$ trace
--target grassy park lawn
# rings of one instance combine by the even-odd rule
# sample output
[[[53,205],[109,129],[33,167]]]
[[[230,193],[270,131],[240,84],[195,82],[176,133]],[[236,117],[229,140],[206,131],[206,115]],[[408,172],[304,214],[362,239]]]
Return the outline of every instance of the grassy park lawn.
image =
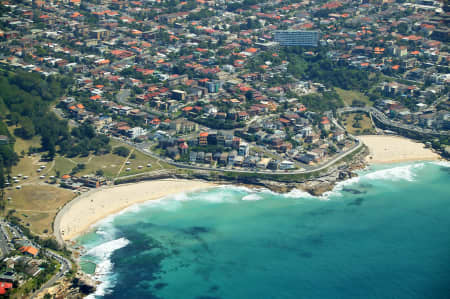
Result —
[[[41,140],[40,136],[35,136],[29,140],[23,139],[14,135],[14,129],[18,128],[16,127],[18,126],[9,126],[8,129],[11,135],[13,135],[15,139],[14,149],[17,154],[20,154],[23,150],[26,154],[27,153],[30,147],[40,147],[40,142]]]
[[[85,164],[85,169],[81,170],[77,175],[95,174],[97,170],[101,170],[104,172],[104,176],[109,177],[115,177],[125,159],[125,158],[111,153],[104,155],[96,156],[91,154],[87,157],[77,157],[69,159],[69,160],[74,162],[72,168],[66,173],[70,173],[70,170],[78,164]]]
[[[14,215],[22,220],[23,225],[27,226],[35,233],[40,235],[47,234],[43,231],[47,231],[48,235],[52,233],[52,223],[58,209],[74,197],[74,193],[68,190],[48,185],[24,185],[21,190],[14,189],[6,190],[5,198],[12,198],[6,204],[6,211],[15,210]]]
[[[12,168],[11,177],[21,174],[28,177],[27,179],[19,178],[20,182],[6,190],[5,199],[12,198],[6,202],[5,216],[9,211],[14,210],[13,215],[21,219],[23,225],[29,227],[31,231],[37,234],[50,236],[52,232],[52,226],[53,220],[59,208],[76,196],[72,191],[60,188],[55,185],[48,185],[38,177],[45,173],[47,176],[69,174],[77,164],[84,164],[85,168],[76,174],[78,175],[93,174],[98,170],[103,170],[105,177],[112,178],[136,174],[173,167],[165,162],[159,161],[143,153],[136,150],[129,145],[120,143],[116,141],[111,141],[113,149],[118,146],[124,146],[130,149],[130,156],[124,157],[112,153],[100,156],[90,155],[86,157],[77,157],[71,158],[60,156],[56,156],[53,162],[40,162],[40,154],[26,155],[20,159],[19,163]],[[26,150],[34,141],[28,141],[17,138],[19,142],[19,148]],[[40,166],[45,164],[46,168],[39,172]],[[19,184],[22,189],[15,189]],[[146,164],[151,164],[150,168]],[[126,164],[127,160],[131,163]],[[126,171],[127,167],[131,170]]]
[[[51,172],[51,175],[56,175],[58,171],[60,175],[69,174],[76,165],[78,163],[71,159],[64,157],[60,156],[56,156],[55,159],[55,164]]]
[[[334,88],[340,97],[344,102],[346,106],[351,106],[353,101],[354,100],[358,100],[365,103],[368,106],[373,106],[373,103],[370,101],[368,97],[361,93],[361,92],[353,90],[346,90],[338,88]]]
[[[19,173],[25,176],[29,176],[30,180],[35,178],[39,176],[37,171],[41,165],[47,165],[47,163],[40,161],[40,154],[26,155],[30,147],[40,148],[40,137],[36,136],[31,139],[27,140],[16,136],[14,136],[15,140],[14,149],[16,153],[20,156],[23,151],[24,155],[15,166],[12,167],[11,172],[11,176],[17,176]],[[8,128],[12,135],[14,130],[17,126],[10,126]]]
[[[38,148],[41,147],[41,143],[40,145],[41,140],[40,136],[34,136],[32,139],[28,140],[23,139],[16,136],[15,137],[16,141],[14,147],[15,153],[16,151],[19,155],[23,150],[26,154],[31,146],[32,147]]]
[[[172,167],[166,163],[157,161],[157,160],[138,151],[126,144],[111,140],[113,151],[115,147],[122,146],[127,147],[134,156],[134,158],[123,157],[115,154],[110,153],[105,155],[96,156],[92,154],[86,157],[78,157],[70,158],[57,156],[55,159],[55,165],[52,169],[51,174],[55,175],[58,170],[60,175],[69,174],[74,167],[78,164],[85,164],[85,168],[76,174],[79,175],[95,174],[98,170],[102,170],[105,177],[112,178],[120,176],[130,175]],[[130,162],[128,165],[124,164],[128,161]],[[147,167],[147,164],[151,164],[151,167]],[[144,166],[139,170],[138,166]],[[126,171],[127,167],[131,170]]]
[[[131,153],[133,153],[135,157],[127,160],[130,164],[125,164],[120,173],[119,176],[124,176],[142,173],[151,171],[160,170],[164,168],[168,168],[161,165],[158,161],[151,157],[141,152],[135,150]],[[148,167],[147,164],[151,164],[151,167]],[[142,166],[140,170],[139,166]],[[131,169],[127,171],[127,168]]]
[[[349,133],[354,135],[367,134],[371,134],[375,133],[375,130],[370,119],[366,114],[362,113],[346,113],[342,115],[342,122]],[[359,119],[359,126],[361,127],[356,127],[355,125],[357,121],[354,118],[358,116],[362,117],[360,121]]]
[[[39,169],[40,165],[46,165],[46,163],[43,163],[39,162],[40,158],[37,154],[36,156],[25,156],[19,160],[18,164],[12,167],[11,172],[11,176],[13,177],[19,175],[17,174],[21,174],[24,176],[29,176],[29,179],[32,179],[38,176],[37,170]]]

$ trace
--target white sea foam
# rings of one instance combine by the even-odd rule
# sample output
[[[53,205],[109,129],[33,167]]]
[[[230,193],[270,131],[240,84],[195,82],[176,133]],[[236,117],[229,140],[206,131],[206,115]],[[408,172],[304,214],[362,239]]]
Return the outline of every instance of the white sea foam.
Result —
[[[290,198],[307,199],[329,200],[332,197],[342,196],[341,192],[345,186],[348,186],[356,183],[359,182],[360,178],[358,177],[353,177],[353,178],[343,181],[338,182],[333,188],[332,190],[324,192],[322,195],[318,196],[313,195],[305,191],[298,189],[293,189],[289,192],[288,193],[280,194],[284,197]]]
[[[228,192],[230,190],[224,189],[216,189],[211,192],[207,192],[203,193],[202,194],[200,198],[198,198],[199,200],[206,201],[212,203],[220,203],[225,202],[232,203],[237,202],[237,198],[236,198],[235,194]]]
[[[232,186],[226,185],[220,187],[229,189],[244,192],[249,194],[245,196],[241,200],[250,200],[253,198],[255,198],[254,195],[261,194],[267,194],[275,196],[287,198],[308,199],[314,199],[312,198],[323,199],[320,197],[314,196],[307,192],[299,189],[294,188],[290,191],[286,193],[281,193],[275,192],[267,188],[262,187],[258,188],[250,188],[243,186]],[[248,196],[252,196],[248,198]],[[261,199],[263,198],[258,198]]]
[[[445,161],[441,160],[443,161],[438,161],[430,162],[433,164],[444,167],[450,167],[450,161]]]
[[[416,175],[415,170],[422,168],[426,164],[422,163],[417,163],[419,164],[415,164],[395,167],[376,171],[366,174],[363,177],[366,179],[381,180],[400,181],[403,180],[411,182],[415,180]]]
[[[220,186],[216,188],[219,189],[232,190],[242,192],[246,192],[250,193],[255,191],[255,189],[249,188],[244,186],[228,185],[220,185]]]
[[[262,199],[262,197],[255,193],[250,193],[252,194],[249,194],[243,197],[242,198],[243,201],[257,201]]]
[[[94,257],[98,260],[95,272],[93,276],[95,280],[102,282],[97,286],[95,293],[85,298],[93,299],[99,296],[103,296],[108,294],[109,290],[114,286],[115,282],[114,276],[112,274],[113,264],[110,259],[113,253],[113,252],[126,246],[130,243],[126,238],[118,238],[120,239],[112,240],[97,246],[87,251],[86,255],[89,255]]]
[[[335,189],[340,190],[341,190],[346,186],[352,185],[358,183],[360,181],[360,177],[357,176],[343,181],[338,182],[336,185]]]
[[[394,167],[375,171],[369,172],[353,178],[338,182],[331,191],[327,191],[317,198],[321,200],[328,200],[334,197],[342,196],[342,190],[346,187],[350,186],[357,183],[361,181],[361,179],[378,180],[401,181],[401,180],[410,181],[414,181],[416,177],[415,171],[424,167],[425,163],[415,163],[417,164],[412,164]]]
[[[328,200],[334,197],[342,196],[342,190],[347,186],[349,186],[357,183],[360,181],[360,177],[355,177],[342,181],[336,183],[332,190],[324,192],[320,197],[319,195],[319,199],[324,200]]]
[[[189,200],[189,198],[187,194],[185,193],[178,193],[178,194],[170,196],[171,197],[167,197],[168,199],[176,201],[185,201]]]
[[[289,192],[281,195],[285,196],[283,197],[292,198],[304,198],[302,199],[309,198],[316,198],[316,197],[305,191],[298,189],[293,189]]]
[[[124,247],[129,244],[129,241],[125,238],[120,238],[118,239],[112,240],[101,244],[87,251],[86,254],[89,255],[103,259],[106,258],[110,257],[111,255],[114,251]]]
[[[173,211],[177,209],[181,206],[181,202],[189,200],[188,194],[184,193],[179,193],[174,195],[170,195],[162,198],[156,199],[151,200],[140,203],[135,204],[115,215],[116,216],[126,213],[132,212],[133,213],[137,213],[144,209],[154,207],[169,211]]]
[[[112,240],[115,238],[117,230],[113,224],[114,218],[118,215],[111,215],[103,219],[98,222],[92,226],[96,229],[95,232],[96,234],[101,235],[103,240]]]
[[[227,190],[231,190],[240,192],[251,193],[261,193],[275,195],[283,195],[279,193],[277,193],[267,188],[263,187],[257,187],[251,188],[243,186],[227,185],[224,185],[219,187],[219,188],[223,188]]]

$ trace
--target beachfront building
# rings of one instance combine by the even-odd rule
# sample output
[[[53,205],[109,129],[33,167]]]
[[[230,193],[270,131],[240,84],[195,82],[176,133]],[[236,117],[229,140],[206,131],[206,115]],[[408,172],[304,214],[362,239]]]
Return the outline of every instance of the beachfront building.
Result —
[[[135,128],[131,128],[127,131],[127,135],[131,138],[133,139],[138,137],[141,136],[145,135],[147,132],[144,128],[140,127],[133,127]]]
[[[279,165],[279,169],[284,170],[294,169],[295,167],[294,163],[290,161],[284,160],[286,161],[282,161]]]

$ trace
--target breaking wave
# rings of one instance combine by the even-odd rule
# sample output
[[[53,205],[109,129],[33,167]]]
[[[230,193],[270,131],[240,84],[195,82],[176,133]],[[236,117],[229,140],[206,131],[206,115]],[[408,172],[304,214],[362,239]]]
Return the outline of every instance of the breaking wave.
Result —
[[[442,161],[444,160],[440,161],[430,162],[433,164],[444,167],[450,167],[450,161]]]
[[[222,188],[217,188],[209,190],[198,193],[191,197],[191,199],[196,200],[204,201],[212,203],[232,202],[236,202],[236,198],[232,192],[228,192],[230,191],[230,189]]]
[[[240,192],[244,192],[251,193],[255,191],[257,189],[253,189],[248,187],[243,186],[227,185],[222,185],[216,188],[217,189],[223,189],[236,191]],[[262,187],[261,189],[263,189]]]
[[[305,191],[298,189],[292,189],[290,192],[282,194],[283,197],[290,198],[318,198],[314,196]]]
[[[117,230],[113,224],[114,220],[114,219],[117,215],[118,214],[112,215],[111,215],[101,220],[92,226],[95,228],[95,233],[98,235],[102,236],[102,240],[114,240],[116,237]]]
[[[86,255],[94,257],[97,260],[95,272],[93,276],[94,279],[101,282],[97,287],[95,293],[89,295],[85,298],[93,299],[98,297],[96,296],[103,296],[109,293],[111,288],[114,287],[115,281],[113,273],[113,264],[111,258],[113,252],[126,246],[130,243],[126,238],[120,238],[115,240],[114,240],[103,243],[87,251]]]
[[[415,171],[424,167],[424,163],[401,166],[385,169],[380,170],[368,173],[363,176],[365,179],[382,180],[399,181],[403,180],[411,182],[416,179],[416,175]]]
[[[262,199],[262,197],[255,193],[252,193],[243,197],[242,198],[243,201],[257,201]]]
[[[95,293],[86,298],[96,298],[104,296],[110,293],[116,284],[116,277],[113,271],[114,265],[111,259],[114,252],[128,245],[130,241],[125,238],[118,238],[117,234],[117,230],[114,226],[114,217],[128,212],[135,213],[147,208],[155,207],[165,210],[174,210],[183,206],[183,202],[194,200],[216,203],[225,202],[254,201],[269,199],[281,199],[285,198],[298,199],[305,199],[328,200],[345,196],[345,188],[351,185],[357,185],[355,188],[360,188],[366,180],[397,181],[413,182],[417,180],[421,169],[426,165],[432,164],[446,167],[450,167],[450,162],[444,161],[438,161],[434,162],[427,162],[402,165],[394,165],[389,168],[367,170],[360,172],[360,176],[356,177],[337,183],[331,191],[326,192],[320,196],[314,196],[305,191],[298,189],[293,189],[289,192],[285,193],[277,193],[265,188],[250,188],[242,186],[225,185],[203,191],[199,191],[191,193],[181,193],[156,200],[152,200],[134,205],[117,214],[111,216],[99,222],[96,226],[96,234],[105,242],[88,250],[85,255],[93,258],[97,266],[95,273],[92,275],[95,280],[100,281]],[[361,186],[357,184],[361,182]]]

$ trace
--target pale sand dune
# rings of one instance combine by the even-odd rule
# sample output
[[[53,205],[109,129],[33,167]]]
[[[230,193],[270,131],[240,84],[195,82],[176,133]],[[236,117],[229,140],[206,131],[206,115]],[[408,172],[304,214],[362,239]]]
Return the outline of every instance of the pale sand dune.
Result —
[[[412,161],[435,160],[440,158],[439,154],[434,153],[431,149],[425,148],[424,144],[403,137],[395,136],[364,135],[366,136],[358,136],[369,149],[370,153],[366,160],[370,163],[390,163]]]
[[[91,225],[108,216],[119,212],[129,206],[147,201],[161,198],[167,196],[185,192],[189,192],[214,186],[214,184],[210,183],[192,180],[182,180],[168,179],[166,180],[159,180],[142,182],[124,185],[107,187],[91,191],[76,198],[65,206],[56,217],[54,228],[57,235],[59,231],[64,240],[71,240],[88,230]]]

